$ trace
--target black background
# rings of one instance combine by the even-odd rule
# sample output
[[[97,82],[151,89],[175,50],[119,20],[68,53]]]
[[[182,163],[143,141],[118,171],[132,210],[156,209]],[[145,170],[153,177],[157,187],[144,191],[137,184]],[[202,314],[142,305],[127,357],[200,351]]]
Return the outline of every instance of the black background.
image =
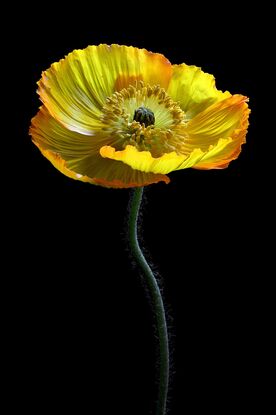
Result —
[[[107,189],[71,180],[61,174],[39,153],[28,136],[29,123],[40,105],[35,90],[42,71],[74,49],[101,43],[115,43],[131,45],[162,53],[173,63],[193,64],[216,76],[217,88],[249,96],[252,111],[247,142],[240,157],[225,170],[199,171],[192,169],[171,173],[169,186],[162,183],[146,187],[140,232],[142,244],[161,282],[168,315],[172,356],[172,374],[169,407],[170,415],[203,413],[223,414],[256,405],[257,396],[254,389],[257,367],[252,362],[256,351],[255,332],[259,314],[258,279],[251,272],[257,264],[255,237],[259,223],[251,218],[256,216],[260,189],[257,152],[256,99],[257,94],[255,24],[254,18],[243,11],[238,3],[222,9],[208,5],[192,6],[172,4],[134,3],[130,5],[105,5],[101,8],[88,7],[80,2],[59,12],[45,4],[36,9],[25,9],[19,24],[10,29],[19,31],[13,52],[17,62],[16,103],[13,107],[15,156],[12,178],[11,238],[9,272],[11,284],[10,315],[14,316],[12,351],[15,364],[11,377],[17,388],[17,399],[12,399],[10,406],[18,405],[32,414],[56,412],[91,413],[150,414],[153,409],[155,352],[151,313],[139,275],[132,263],[127,249],[126,236],[127,205],[131,191]]]

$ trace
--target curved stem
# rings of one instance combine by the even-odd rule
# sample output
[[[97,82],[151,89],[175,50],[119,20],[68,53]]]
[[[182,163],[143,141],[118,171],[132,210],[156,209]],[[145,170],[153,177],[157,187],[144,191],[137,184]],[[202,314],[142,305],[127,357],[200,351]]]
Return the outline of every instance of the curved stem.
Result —
[[[140,248],[137,235],[137,224],[143,192],[143,188],[136,188],[130,203],[129,226],[129,238],[131,251],[134,257],[142,271],[151,296],[155,317],[157,327],[159,347],[159,383],[158,398],[156,410],[156,415],[166,415],[166,405],[168,389],[169,373],[169,355],[168,336],[165,312],[164,306],[160,290],[152,271],[147,262]]]

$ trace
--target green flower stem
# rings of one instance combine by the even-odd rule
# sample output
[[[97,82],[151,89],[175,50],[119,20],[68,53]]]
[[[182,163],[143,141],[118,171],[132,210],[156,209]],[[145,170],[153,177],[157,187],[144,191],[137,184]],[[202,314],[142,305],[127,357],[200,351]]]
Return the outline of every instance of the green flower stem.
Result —
[[[130,204],[129,225],[129,235],[130,247],[134,258],[142,271],[148,288],[150,293],[154,311],[157,328],[159,347],[159,383],[158,398],[156,410],[156,415],[166,415],[166,405],[168,389],[169,375],[169,353],[168,336],[165,312],[164,306],[160,290],[152,271],[147,262],[140,248],[137,235],[137,224],[141,202],[143,194],[143,188],[135,188]]]

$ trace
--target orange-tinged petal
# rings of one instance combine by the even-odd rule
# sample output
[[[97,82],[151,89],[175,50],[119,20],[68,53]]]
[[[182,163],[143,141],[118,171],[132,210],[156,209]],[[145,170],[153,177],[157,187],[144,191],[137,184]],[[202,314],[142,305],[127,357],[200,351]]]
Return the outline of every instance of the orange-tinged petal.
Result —
[[[222,92],[216,89],[215,84],[215,79],[212,75],[205,73],[199,68],[195,66],[191,66],[184,64],[179,65],[173,65],[173,73],[167,92],[171,96],[174,101],[178,102],[181,108],[186,114],[187,119],[190,119],[211,105],[232,95],[228,92]]]
[[[141,81],[143,80],[142,77],[142,75],[130,75],[122,74],[118,76],[115,82],[114,89],[114,90],[118,92],[122,90],[123,89],[127,89],[130,85],[135,86]]]
[[[157,174],[166,174],[171,172],[171,171],[184,169],[193,167],[203,161],[207,161],[217,153],[222,151],[232,142],[232,138],[228,138],[224,139],[220,139],[214,146],[210,146],[205,152],[198,148],[193,149],[191,153],[187,155],[180,155],[175,152],[166,153],[160,157],[154,158],[149,151],[139,151],[135,146],[127,145],[125,149],[121,151],[116,151],[112,146],[105,146],[100,149],[100,153],[102,157],[122,162],[135,169],[145,172],[151,172]]]
[[[83,50],[76,50],[44,72],[40,81],[38,93],[51,115],[69,129],[88,135],[94,134],[94,130],[98,130],[103,126],[100,120],[102,107],[105,103],[106,98],[111,96],[115,91],[127,86],[128,82],[132,84],[139,79],[154,85],[158,84],[165,88],[168,86],[172,72],[172,67],[170,63],[163,55],[149,52],[144,49],[115,45],[100,45],[98,46],[90,46]]]
[[[187,130],[187,137],[185,141],[185,147],[191,151],[196,148],[200,148],[205,152],[210,150],[209,154],[203,157],[204,158],[193,167],[205,169],[227,167],[230,161],[236,158],[240,153],[242,144],[245,142],[245,138],[248,126],[248,119],[250,111],[246,102],[247,98],[241,95],[235,95],[227,99],[219,102],[199,114],[188,123]],[[231,138],[228,144],[222,148],[216,145],[220,139],[225,139]]]
[[[80,181],[93,183],[93,179],[75,172],[67,168],[65,159],[62,159],[60,155],[52,151],[45,149],[41,146],[35,141],[34,142],[34,143],[39,149],[44,156],[52,163],[55,168],[68,177],[69,177],[76,180],[80,180]]]
[[[248,113],[247,97],[240,95],[234,95],[229,98],[212,105],[193,118],[187,125],[186,130],[188,137],[185,141],[185,144],[194,147],[199,147],[205,150],[210,145],[216,143],[219,138],[223,138],[230,137],[235,129],[239,128],[243,117],[244,112]]]
[[[162,54],[150,52],[145,49],[140,49],[132,47],[113,45],[111,47],[114,54],[114,58],[116,67],[114,71],[115,84],[111,82],[112,92],[121,90],[121,89],[126,88],[130,85],[135,85],[137,81],[142,81],[146,84],[157,85],[167,90],[173,71],[172,66],[168,59],[163,56]]]
[[[67,129],[54,118],[49,113],[45,106],[42,106],[36,116],[32,120],[30,130],[33,140],[37,142],[41,146],[46,149],[61,155],[64,160],[75,158],[85,157],[105,143],[106,139],[104,134],[99,132],[94,132],[94,134],[89,136],[73,131]]]
[[[42,107],[36,117],[33,118],[30,132],[33,142],[40,150],[45,157],[60,171],[68,177],[85,182],[101,185],[106,187],[121,188],[135,187],[142,186],[161,181],[168,183],[169,179],[166,175],[147,173],[134,170],[125,164],[102,158],[99,153],[99,149],[107,139],[104,135],[92,136],[87,136],[68,130],[54,119],[49,113],[45,107]]]

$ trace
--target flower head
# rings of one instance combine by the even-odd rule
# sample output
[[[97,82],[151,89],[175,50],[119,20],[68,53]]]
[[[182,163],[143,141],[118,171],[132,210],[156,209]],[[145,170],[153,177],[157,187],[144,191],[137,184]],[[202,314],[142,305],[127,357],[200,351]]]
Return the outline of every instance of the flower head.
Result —
[[[181,65],[172,65],[163,55],[132,47],[105,44],[97,46],[90,46],[83,50],[75,50],[42,74],[38,91],[43,104],[38,113],[32,120],[30,131],[33,142],[58,170],[72,178],[108,187],[121,188],[142,186],[161,181],[169,182],[168,173],[190,167],[201,169],[226,168],[230,161],[238,157],[247,132],[249,111],[246,97],[216,90],[214,76],[205,73],[195,66]]]

